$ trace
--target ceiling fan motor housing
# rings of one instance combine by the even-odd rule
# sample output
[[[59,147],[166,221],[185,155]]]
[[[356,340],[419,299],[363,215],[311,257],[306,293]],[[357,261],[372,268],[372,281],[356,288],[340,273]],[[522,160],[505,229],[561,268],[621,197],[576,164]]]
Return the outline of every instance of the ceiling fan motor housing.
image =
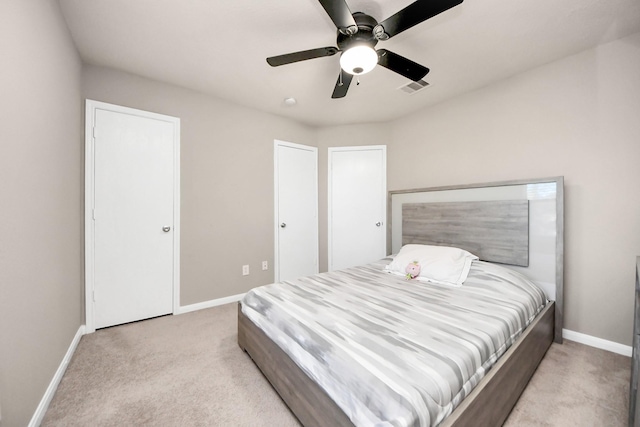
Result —
[[[373,30],[379,23],[372,17],[360,12],[356,12],[352,15],[356,22],[358,30],[355,34],[349,35],[344,34],[338,30],[337,33],[337,44],[340,50],[344,51],[352,47],[359,45],[366,45],[372,48],[374,48],[378,41],[373,34]]]

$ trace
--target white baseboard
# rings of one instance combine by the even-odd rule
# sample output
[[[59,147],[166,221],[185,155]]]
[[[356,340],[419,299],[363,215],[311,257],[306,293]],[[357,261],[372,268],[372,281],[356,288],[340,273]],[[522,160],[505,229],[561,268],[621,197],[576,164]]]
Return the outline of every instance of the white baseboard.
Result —
[[[175,314],[182,314],[194,311],[213,307],[226,304],[240,301],[244,297],[245,293],[234,295],[231,296],[202,302],[184,306],[180,306]]]
[[[28,425],[30,427],[38,427],[41,423],[52,399],[64,374],[81,338],[84,334],[85,326],[81,325],[74,337],[65,355],[46,391]]]
[[[632,347],[618,343],[606,340],[588,335],[565,329],[563,329],[563,338],[576,342],[597,348],[605,350],[630,357],[632,356]]]

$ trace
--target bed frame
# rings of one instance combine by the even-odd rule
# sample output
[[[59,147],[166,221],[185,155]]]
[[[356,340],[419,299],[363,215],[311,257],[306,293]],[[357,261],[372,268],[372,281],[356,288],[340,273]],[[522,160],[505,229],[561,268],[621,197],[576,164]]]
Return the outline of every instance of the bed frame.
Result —
[[[503,424],[553,341],[561,342],[562,338],[563,238],[563,178],[513,181],[465,186],[410,190],[401,193],[489,187],[556,182],[556,301],[551,301],[519,338],[499,360],[475,388],[440,426],[445,427],[495,427]],[[279,346],[272,341],[250,320],[242,313],[241,302],[238,306],[238,344],[253,360],[294,414],[305,427],[342,426],[353,426],[352,422],[327,394],[297,366]]]

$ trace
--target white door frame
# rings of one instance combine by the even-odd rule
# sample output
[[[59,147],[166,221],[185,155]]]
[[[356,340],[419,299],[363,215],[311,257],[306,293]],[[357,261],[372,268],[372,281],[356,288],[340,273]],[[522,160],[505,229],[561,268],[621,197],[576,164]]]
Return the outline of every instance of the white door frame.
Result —
[[[173,213],[174,217],[173,234],[173,314],[177,314],[180,306],[180,119],[178,118],[87,99],[85,114],[85,333],[95,332],[94,309],[94,279],[95,257],[94,251],[95,245],[95,231],[93,218],[94,200],[94,181],[95,163],[94,146],[96,110],[104,110],[138,116],[173,123],[174,135],[173,139],[174,145],[174,200]]]
[[[278,220],[279,216],[279,199],[278,190],[279,186],[278,171],[278,152],[277,147],[282,146],[310,151],[314,152],[316,159],[316,170],[318,170],[317,165],[318,158],[317,147],[308,146],[304,145],[287,142],[279,140],[274,140],[274,282],[280,282],[279,251],[279,229],[280,225]],[[315,228],[316,244],[315,257],[316,273],[319,266],[319,258],[318,239],[319,235],[318,226],[318,202],[316,202],[315,217]],[[315,181],[315,199],[318,200],[318,176],[316,172]]]
[[[332,153],[342,151],[365,151],[381,149],[382,150],[383,160],[384,158],[382,171],[385,178],[382,184],[382,198],[383,202],[382,217],[382,225],[386,230],[387,214],[387,186],[386,182],[387,170],[387,162],[386,145],[375,145],[371,146],[359,146],[329,147],[328,150],[328,167],[327,171],[328,179],[327,198],[328,196],[327,205],[328,203],[327,216],[328,221],[327,228],[328,232],[327,251],[327,257],[328,271],[333,271],[332,260],[332,201]]]

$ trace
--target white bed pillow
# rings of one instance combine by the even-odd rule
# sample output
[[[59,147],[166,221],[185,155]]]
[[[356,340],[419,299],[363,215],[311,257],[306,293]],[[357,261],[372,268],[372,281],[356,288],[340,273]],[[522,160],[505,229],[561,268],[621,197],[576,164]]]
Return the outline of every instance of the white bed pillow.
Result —
[[[406,276],[406,269],[407,265],[417,261],[421,268],[419,276],[415,279],[426,281],[456,286],[461,286],[467,277],[473,260],[478,260],[478,257],[462,249],[444,246],[436,246],[413,244],[409,244],[402,247],[391,263],[386,266],[385,270],[391,273]]]

